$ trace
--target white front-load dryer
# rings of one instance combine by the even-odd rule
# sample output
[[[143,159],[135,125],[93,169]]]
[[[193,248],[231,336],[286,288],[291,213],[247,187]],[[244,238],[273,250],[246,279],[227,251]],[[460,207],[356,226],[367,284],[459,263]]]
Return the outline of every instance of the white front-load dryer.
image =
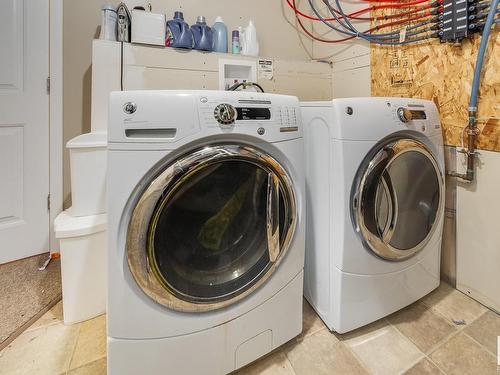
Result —
[[[349,98],[323,102],[302,103],[306,160],[307,232],[306,240],[305,296],[330,329],[342,333],[355,329],[388,315],[416,301],[437,287],[440,281],[440,252],[444,212],[444,164],[443,143],[439,115],[433,102],[415,99],[393,98]]]
[[[246,365],[298,335],[302,329],[302,304],[305,233],[305,180],[303,142],[299,103],[296,97],[244,92],[202,91],[133,91],[111,93],[110,110],[108,165],[109,267],[108,317],[108,371],[110,375],[142,374],[225,374]]]

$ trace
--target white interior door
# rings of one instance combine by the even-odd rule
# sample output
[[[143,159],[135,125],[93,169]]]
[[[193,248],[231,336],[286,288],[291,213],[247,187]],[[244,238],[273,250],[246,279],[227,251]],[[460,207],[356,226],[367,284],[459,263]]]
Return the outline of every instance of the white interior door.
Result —
[[[48,195],[49,191],[49,98],[46,85],[49,69],[49,0],[1,0],[0,5],[0,263],[2,263],[48,251],[49,227]]]

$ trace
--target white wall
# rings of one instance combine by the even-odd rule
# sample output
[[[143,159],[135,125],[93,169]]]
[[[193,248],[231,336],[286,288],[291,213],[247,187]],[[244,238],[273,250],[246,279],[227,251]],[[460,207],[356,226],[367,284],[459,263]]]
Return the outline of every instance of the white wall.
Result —
[[[483,151],[479,150],[477,158],[476,179],[471,183],[459,182],[457,188],[457,288],[487,306],[500,312],[500,227],[498,217],[500,210],[500,152]],[[466,164],[464,154],[457,153],[457,165],[461,174],[465,170]]]
[[[313,43],[313,57],[316,59],[332,61],[333,65],[333,94],[335,98],[350,97],[371,96],[370,44],[365,41],[357,39],[353,39],[340,43],[326,43],[315,41]],[[313,28],[315,33],[326,39],[340,39],[346,37],[346,35],[335,31],[329,28],[321,22],[313,22]],[[344,12],[351,12],[366,6],[366,4],[342,2]],[[367,30],[370,26],[369,21],[357,21],[353,24],[360,30]],[[322,15],[326,17],[332,17],[322,6]]]

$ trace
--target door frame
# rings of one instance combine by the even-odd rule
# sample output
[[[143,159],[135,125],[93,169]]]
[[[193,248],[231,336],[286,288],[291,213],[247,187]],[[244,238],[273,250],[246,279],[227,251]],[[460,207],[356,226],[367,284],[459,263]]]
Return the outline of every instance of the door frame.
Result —
[[[49,101],[49,197],[49,249],[51,253],[59,252],[59,244],[55,237],[54,226],[54,221],[58,214],[62,212],[63,204],[63,0],[49,0],[49,76],[50,80]]]

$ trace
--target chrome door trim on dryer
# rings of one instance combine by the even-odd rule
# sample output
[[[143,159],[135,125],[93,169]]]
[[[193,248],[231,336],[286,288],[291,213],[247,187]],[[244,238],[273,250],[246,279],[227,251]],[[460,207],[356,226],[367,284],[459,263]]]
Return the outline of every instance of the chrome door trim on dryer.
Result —
[[[352,187],[350,203],[353,226],[367,249],[381,258],[391,261],[401,261],[411,258],[425,247],[435,231],[443,213],[444,201],[444,179],[443,174],[434,156],[426,144],[408,132],[400,132],[392,135],[379,142],[368,154],[359,167]],[[414,168],[418,165],[419,169],[409,172],[409,166]],[[415,178],[415,184],[410,184],[410,178]],[[405,223],[399,223],[403,214]],[[419,183],[419,176],[426,180]],[[397,183],[404,186],[398,188]]]
[[[237,302],[253,292],[271,276],[288,251],[297,223],[297,206],[295,193],[292,181],[285,170],[275,158],[263,151],[246,145],[234,144],[213,144],[198,149],[165,164],[163,171],[152,180],[140,196],[129,221],[126,244],[127,260],[133,277],[143,291],[156,302],[174,310],[190,312],[209,311],[219,309]],[[262,230],[264,242],[267,246],[267,255],[260,255],[258,266],[252,271],[255,276],[243,285],[224,294],[206,297],[189,295],[189,286],[182,290],[172,285],[158,263],[155,241],[156,231],[160,217],[164,211],[171,208],[176,197],[186,193],[190,188],[222,165],[228,166],[227,162],[238,162],[256,169],[254,181],[258,178],[259,182],[254,184],[254,190],[245,189],[245,196],[260,202],[260,197],[265,195],[265,205],[258,204],[265,216]],[[226,211],[223,215],[218,211],[215,228],[220,232],[221,220],[230,221],[228,217],[241,210],[243,197],[238,193],[232,193],[231,204],[225,203]],[[237,279],[239,270],[226,267],[224,276],[235,274]],[[201,272],[199,276],[192,276],[192,280],[206,279]],[[208,290],[214,290],[211,283],[202,285]]]

